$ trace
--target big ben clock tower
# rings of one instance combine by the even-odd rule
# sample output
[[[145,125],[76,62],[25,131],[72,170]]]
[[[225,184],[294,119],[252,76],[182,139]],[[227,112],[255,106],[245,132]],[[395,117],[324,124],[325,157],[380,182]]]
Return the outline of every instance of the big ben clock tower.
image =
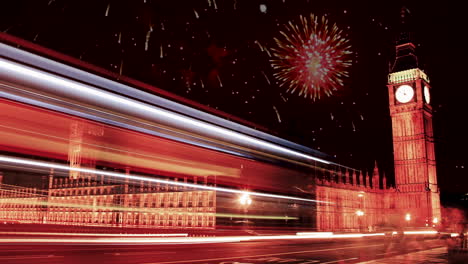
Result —
[[[418,67],[418,59],[415,54],[415,46],[412,42],[408,31],[402,30],[396,45],[396,58],[388,78],[389,101],[392,124],[395,176],[396,189],[399,193],[397,206],[402,214],[411,214],[412,225],[419,226],[436,226],[440,220],[440,202],[437,181],[432,122],[431,88],[428,76]],[[405,13],[402,9],[402,23],[404,27]]]

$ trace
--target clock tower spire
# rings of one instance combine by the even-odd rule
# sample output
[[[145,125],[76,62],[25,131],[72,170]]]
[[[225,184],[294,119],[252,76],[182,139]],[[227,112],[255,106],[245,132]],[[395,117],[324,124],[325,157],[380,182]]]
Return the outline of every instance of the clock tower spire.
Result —
[[[396,42],[396,56],[388,78],[389,105],[392,124],[395,173],[395,182],[400,194],[398,208],[405,214],[411,214],[415,225],[422,226],[431,226],[438,223],[440,219],[440,203],[436,172],[436,164],[434,150],[434,141],[432,125],[432,111],[430,93],[431,88],[428,76],[419,68],[418,59],[415,52],[416,48],[410,34],[408,22],[410,12],[404,6],[401,11],[401,17],[400,32]]]

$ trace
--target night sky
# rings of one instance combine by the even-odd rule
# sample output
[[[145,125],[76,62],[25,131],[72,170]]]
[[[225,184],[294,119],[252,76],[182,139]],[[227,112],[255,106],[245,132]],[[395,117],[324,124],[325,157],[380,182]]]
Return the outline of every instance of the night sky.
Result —
[[[82,0],[72,1],[56,0],[4,1],[0,10],[0,30],[13,35],[112,71],[147,83],[167,91],[267,128],[268,132],[324,152],[336,158],[338,162],[360,169],[372,169],[375,159],[388,177],[393,178],[393,162],[387,86],[386,85],[389,63],[393,63],[394,49],[402,5],[408,8],[420,66],[430,77],[433,90],[434,123],[440,187],[443,195],[468,192],[467,168],[468,160],[465,126],[466,122],[465,98],[468,93],[464,83],[464,66],[467,59],[463,38],[462,8],[445,1],[435,3],[431,1],[347,2],[302,0],[217,0],[166,1],[154,0],[120,1]],[[278,84],[270,61],[275,42],[287,23],[299,24],[299,16],[311,15],[324,16],[343,31],[342,35],[351,45],[349,77],[343,77],[344,84],[330,95],[314,101],[288,92]]]

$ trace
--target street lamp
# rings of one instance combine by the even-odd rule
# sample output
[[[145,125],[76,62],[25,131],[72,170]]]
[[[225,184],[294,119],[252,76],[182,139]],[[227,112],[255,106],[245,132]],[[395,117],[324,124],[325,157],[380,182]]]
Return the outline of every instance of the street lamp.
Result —
[[[251,204],[252,203],[252,199],[251,199],[249,194],[246,193],[242,194],[239,198],[239,203],[243,206],[247,206]]]
[[[243,222],[244,228],[248,227],[247,226],[248,220],[246,216],[247,212],[248,212],[247,208],[252,204],[252,200],[249,194],[248,193],[244,193],[239,197],[238,201],[239,203],[242,207],[244,218],[242,222]]]
[[[407,223],[407,226],[409,226],[409,222],[411,221],[411,214],[407,213],[405,216],[405,219]]]
[[[411,216],[408,212],[405,217],[406,222],[407,221],[410,221],[411,220]]]

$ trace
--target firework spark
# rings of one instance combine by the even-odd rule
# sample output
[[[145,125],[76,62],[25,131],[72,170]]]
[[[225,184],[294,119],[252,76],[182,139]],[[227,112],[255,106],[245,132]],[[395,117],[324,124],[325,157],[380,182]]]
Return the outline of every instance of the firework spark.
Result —
[[[298,92],[299,96],[309,97],[314,100],[320,99],[321,93],[330,96],[332,92],[343,86],[343,78],[348,76],[347,68],[351,66],[351,46],[348,40],[344,37],[344,33],[334,23],[331,27],[325,17],[320,18],[312,14],[308,17],[300,16],[300,24],[295,24],[291,21],[285,26],[285,30],[280,32],[281,38],[275,38],[276,47],[272,48],[273,53],[273,57],[270,62],[275,71],[274,76],[279,81],[279,85],[287,88],[288,91],[292,93]]]

